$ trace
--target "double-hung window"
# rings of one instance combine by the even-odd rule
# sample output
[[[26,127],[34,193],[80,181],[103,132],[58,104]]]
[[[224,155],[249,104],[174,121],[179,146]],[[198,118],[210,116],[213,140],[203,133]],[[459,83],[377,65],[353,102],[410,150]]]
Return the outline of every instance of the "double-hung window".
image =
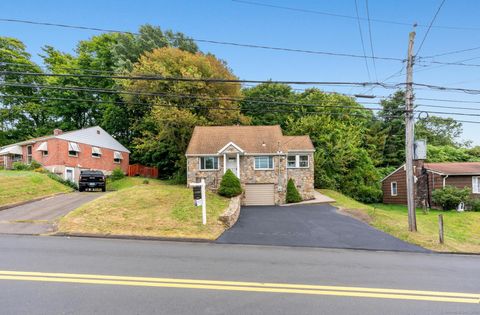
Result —
[[[259,170],[269,170],[273,169],[273,157],[271,156],[257,156],[253,159],[255,159],[254,164],[254,169]]]
[[[480,176],[473,176],[472,179],[472,193],[476,194],[480,194]]]
[[[396,196],[398,195],[397,186],[397,182],[391,182],[391,196]]]
[[[287,168],[308,168],[309,166],[309,159],[308,155],[288,155],[287,160]]]
[[[209,156],[207,157],[201,157],[200,160],[200,170],[218,170],[218,157],[213,156]]]

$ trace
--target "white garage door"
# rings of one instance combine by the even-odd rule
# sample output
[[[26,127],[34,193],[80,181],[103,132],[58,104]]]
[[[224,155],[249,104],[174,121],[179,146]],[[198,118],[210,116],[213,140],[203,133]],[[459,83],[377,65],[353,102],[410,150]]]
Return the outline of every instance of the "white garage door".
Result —
[[[274,196],[274,184],[246,184],[245,195],[245,205],[275,205]]]

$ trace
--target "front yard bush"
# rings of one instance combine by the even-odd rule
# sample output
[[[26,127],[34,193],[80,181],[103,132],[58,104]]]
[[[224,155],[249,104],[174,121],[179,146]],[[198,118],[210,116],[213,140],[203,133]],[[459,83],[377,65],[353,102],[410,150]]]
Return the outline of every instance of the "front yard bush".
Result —
[[[12,165],[12,169],[14,170],[21,171],[26,170],[30,170],[30,166],[29,165],[22,162],[13,162]]]
[[[452,210],[456,209],[458,205],[462,202],[467,202],[470,194],[470,188],[466,187],[462,189],[458,188],[454,186],[446,186],[442,189],[437,189],[432,192],[432,198],[433,202],[441,206],[443,210]]]
[[[48,171],[47,174],[48,177],[56,181],[73,189],[78,190],[78,185],[74,182],[67,180],[56,174]]]
[[[466,204],[467,204],[467,206],[468,210],[475,211],[480,211],[480,198],[472,198],[468,200]]]
[[[289,203],[294,203],[301,202],[302,200],[302,198],[297,189],[293,180],[290,178],[288,181],[287,185],[286,198],[286,202]]]
[[[218,192],[219,195],[224,196],[229,198],[237,196],[241,194],[242,190],[240,181],[237,177],[231,170],[227,170],[223,176],[220,185]]]
[[[125,176],[122,169],[120,167],[116,167],[112,172],[111,176],[110,174],[110,179],[113,181],[119,180],[124,178]]]

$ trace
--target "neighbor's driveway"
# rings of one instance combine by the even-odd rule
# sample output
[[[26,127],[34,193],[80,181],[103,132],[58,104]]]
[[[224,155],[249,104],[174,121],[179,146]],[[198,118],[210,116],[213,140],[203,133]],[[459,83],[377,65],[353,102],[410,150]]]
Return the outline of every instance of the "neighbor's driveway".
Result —
[[[89,193],[83,193],[73,192],[75,193],[64,194],[51,197],[38,201],[0,211],[0,233],[17,234],[42,234],[54,231],[54,221],[62,216],[88,202],[101,196],[102,193],[93,192]]]
[[[425,249],[405,242],[378,230],[362,222],[348,216],[338,213],[336,208],[330,205],[298,205],[287,207],[264,206],[260,207],[242,207],[239,220],[233,227],[220,236],[217,243],[298,246],[337,248],[343,248],[427,252]]]

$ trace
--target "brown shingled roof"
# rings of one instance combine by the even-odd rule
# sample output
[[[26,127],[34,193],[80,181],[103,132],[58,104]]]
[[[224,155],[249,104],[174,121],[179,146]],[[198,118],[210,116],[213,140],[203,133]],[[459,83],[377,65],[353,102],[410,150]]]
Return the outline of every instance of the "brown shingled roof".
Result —
[[[468,175],[480,175],[480,162],[449,162],[447,163],[425,163],[424,166],[426,169],[438,172],[447,175],[453,175],[457,174]]]
[[[275,153],[279,151],[288,152],[286,151],[315,150],[308,136],[289,137],[283,136],[282,131],[279,125],[273,126],[196,126],[186,152],[187,155],[206,154],[216,154],[226,145],[231,142],[238,146],[247,153]]]

